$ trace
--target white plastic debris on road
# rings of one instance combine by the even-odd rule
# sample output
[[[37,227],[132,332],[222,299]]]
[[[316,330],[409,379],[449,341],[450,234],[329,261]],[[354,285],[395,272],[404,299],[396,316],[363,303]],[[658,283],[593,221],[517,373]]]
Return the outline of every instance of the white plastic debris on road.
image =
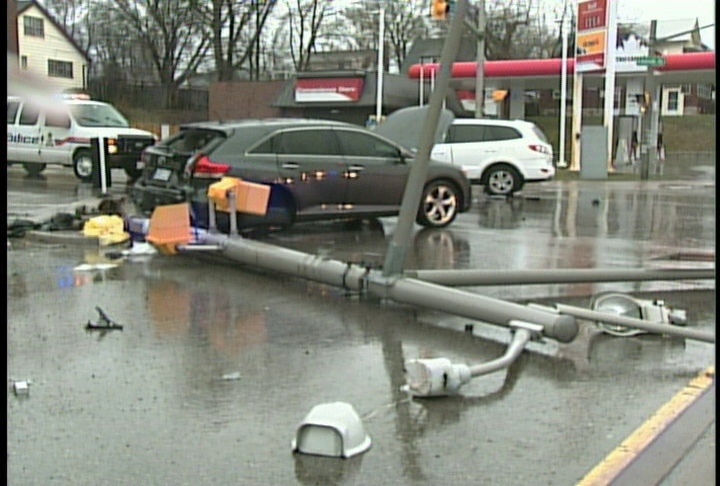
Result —
[[[153,255],[158,253],[157,249],[149,243],[145,242],[133,242],[132,246],[127,250],[122,250],[122,255],[130,257],[135,256],[140,256]]]
[[[82,264],[78,266],[72,270],[82,272],[84,271],[105,270],[117,267],[119,265],[112,263],[101,263],[89,264],[85,263],[87,264]]]
[[[14,392],[17,396],[21,396],[28,395],[29,393],[29,389],[30,381],[14,381],[13,384],[13,388]]]

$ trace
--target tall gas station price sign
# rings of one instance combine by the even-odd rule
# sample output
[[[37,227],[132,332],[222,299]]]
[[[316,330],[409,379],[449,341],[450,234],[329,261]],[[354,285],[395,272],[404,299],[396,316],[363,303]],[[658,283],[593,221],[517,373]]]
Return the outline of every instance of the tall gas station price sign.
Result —
[[[578,2],[577,12],[576,51],[576,73],[603,70],[606,66],[608,34],[608,2],[613,0],[587,0]]]

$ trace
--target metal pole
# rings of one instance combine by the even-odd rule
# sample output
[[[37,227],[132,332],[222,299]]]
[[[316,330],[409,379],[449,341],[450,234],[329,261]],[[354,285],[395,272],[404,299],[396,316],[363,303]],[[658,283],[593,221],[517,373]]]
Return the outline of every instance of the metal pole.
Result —
[[[581,156],[580,149],[581,145],[580,140],[582,128],[583,83],[583,75],[577,71],[577,64],[574,71],[573,90],[573,97],[572,135],[571,140],[572,150],[571,161],[569,170],[574,171],[579,171],[581,164],[580,160]]]
[[[560,112],[560,131],[559,150],[558,167],[564,168],[568,166],[565,158],[566,130],[567,88],[567,53],[568,45],[567,32],[564,23],[564,17],[560,27],[562,39],[561,89]]]
[[[229,233],[231,237],[238,236],[237,215],[237,199],[236,190],[234,189],[229,191],[228,192],[229,208],[228,212],[229,224]]]
[[[378,56],[376,100],[376,124],[381,123],[383,98],[383,84],[384,62],[384,41],[385,19],[385,10],[382,5],[379,10],[379,28],[378,51]]]
[[[106,158],[105,156],[107,148],[107,138],[101,137],[99,141],[100,142],[99,159],[100,170],[101,188],[101,194],[106,196],[107,192],[107,177]]]
[[[419,79],[419,106],[424,106],[424,64],[421,64],[421,67]]]
[[[407,250],[409,246],[414,223],[428,171],[428,165],[436,131],[443,103],[448,89],[453,61],[456,59],[460,44],[464,18],[467,10],[467,0],[459,0],[455,14],[452,18],[450,28],[441,54],[440,65],[436,88],[432,93],[419,141],[417,155],[410,172],[406,187],[401,204],[397,225],[393,235],[393,239],[389,245],[383,267],[383,275],[388,276],[402,273]]]
[[[405,276],[416,278],[420,280],[437,284],[455,286],[511,285],[546,284],[600,282],[641,281],[666,280],[690,280],[694,279],[715,280],[715,268],[694,269],[595,269],[554,269],[532,270],[505,270],[501,272],[496,270],[409,270],[404,272]]]
[[[645,112],[642,121],[643,125],[644,139],[641,145],[641,157],[640,174],[641,180],[649,180],[650,167],[655,165],[656,161],[656,141],[653,140],[653,120],[655,113],[656,105],[659,110],[655,94],[655,81],[652,67],[648,66],[645,77],[644,90],[651,98],[649,105],[645,107]],[[654,55],[657,21],[652,19],[650,26],[650,32],[648,46],[648,52],[650,56]]]
[[[507,302],[459,289],[454,289],[409,278],[401,278],[389,282],[385,279],[376,279],[372,274],[368,281],[368,292],[382,298],[389,298],[393,301],[432,309],[454,315],[464,317],[502,326],[510,326],[511,321],[523,321],[543,326],[543,335],[566,343],[574,340],[578,332],[578,325],[573,316],[561,314],[551,308]]]
[[[607,131],[607,159],[606,166],[608,171],[614,170],[613,164],[614,138],[613,132],[616,74],[615,70],[616,58],[617,24],[617,1],[610,0],[608,3],[608,22],[607,35],[605,81],[604,125]]]
[[[665,334],[697,340],[710,343],[717,342],[713,334],[704,332],[696,329],[691,329],[665,324],[661,324],[639,319],[581,308],[563,304],[555,304],[555,308],[562,314],[592,321],[598,321],[640,329],[648,332],[660,334]]]
[[[477,31],[478,41],[477,46],[476,89],[475,118],[482,118],[484,113],[484,101],[485,97],[484,78],[485,44],[485,31],[486,27],[485,4],[485,0],[478,0],[478,24]]]
[[[534,336],[532,331],[521,327],[514,330],[512,339],[504,355],[496,360],[476,365],[470,367],[471,376],[475,377],[491,373],[508,367],[515,362],[524,349],[526,345]]]

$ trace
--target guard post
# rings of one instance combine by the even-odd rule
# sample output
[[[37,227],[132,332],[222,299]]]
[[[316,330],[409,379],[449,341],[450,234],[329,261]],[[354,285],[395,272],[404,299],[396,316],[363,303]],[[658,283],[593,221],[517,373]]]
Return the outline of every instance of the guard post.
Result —
[[[106,194],[108,189],[112,185],[111,172],[107,165],[108,146],[106,138],[91,138],[92,167],[91,176],[92,187],[101,190],[101,194]]]

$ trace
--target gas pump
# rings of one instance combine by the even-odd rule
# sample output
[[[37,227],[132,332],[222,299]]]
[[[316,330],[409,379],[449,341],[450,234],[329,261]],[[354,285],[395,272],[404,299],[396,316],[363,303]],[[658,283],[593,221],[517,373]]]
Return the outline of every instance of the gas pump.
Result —
[[[631,165],[639,160],[639,138],[638,134],[640,130],[640,117],[636,115],[621,115],[616,120],[615,124],[616,128],[615,133],[616,137],[615,162],[615,166]]]

